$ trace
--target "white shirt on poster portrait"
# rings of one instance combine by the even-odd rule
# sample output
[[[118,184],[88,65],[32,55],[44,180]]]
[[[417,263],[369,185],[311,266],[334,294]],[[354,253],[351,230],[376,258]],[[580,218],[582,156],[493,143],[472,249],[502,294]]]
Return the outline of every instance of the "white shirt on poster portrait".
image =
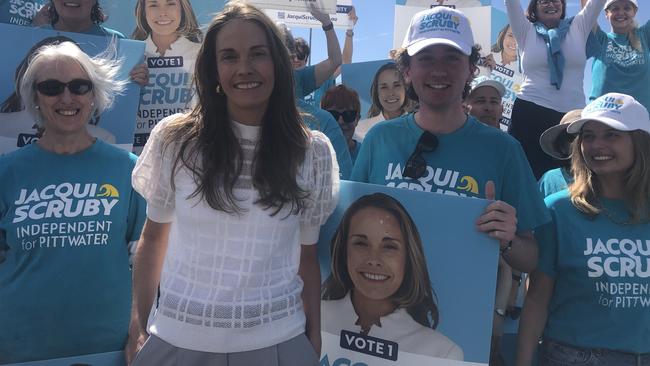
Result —
[[[398,343],[400,358],[403,352],[423,356],[456,360],[463,360],[463,351],[457,344],[438,331],[417,323],[404,308],[399,308],[392,313],[380,319],[381,326],[373,326],[366,335]],[[321,322],[322,332],[339,337],[342,329],[358,333],[362,330],[359,325],[355,325],[358,318],[348,293],[343,299],[321,301]],[[321,354],[336,354],[338,349],[325,349],[325,343]]]
[[[376,116],[365,119],[359,121],[355,131],[353,139],[357,141],[362,142],[369,130],[375,125],[380,122],[384,121],[385,119],[382,113],[380,113]]]

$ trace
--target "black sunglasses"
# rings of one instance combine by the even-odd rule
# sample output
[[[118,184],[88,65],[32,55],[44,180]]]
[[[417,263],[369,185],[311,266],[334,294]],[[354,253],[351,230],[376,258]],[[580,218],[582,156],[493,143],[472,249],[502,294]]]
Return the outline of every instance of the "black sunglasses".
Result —
[[[299,52],[296,52],[295,55],[296,59],[300,60],[301,61],[305,61],[307,59],[307,55]]]
[[[353,123],[356,119],[357,115],[357,111],[355,110],[346,110],[342,112],[341,112],[334,110],[327,110],[334,118],[334,119],[338,121],[340,115],[341,116],[343,117],[343,121],[347,123]]]
[[[93,89],[93,85],[91,81],[84,79],[74,79],[66,83],[60,81],[55,79],[49,79],[35,84],[35,89],[42,94],[48,96],[55,96],[59,95],[63,93],[66,87],[72,94],[79,95],[83,95],[88,93]]]
[[[423,132],[418,141],[415,149],[407,161],[404,169],[403,176],[414,179],[418,179],[423,176],[426,170],[426,162],[422,156],[422,153],[434,152],[438,146],[438,138],[433,134],[427,131]]]

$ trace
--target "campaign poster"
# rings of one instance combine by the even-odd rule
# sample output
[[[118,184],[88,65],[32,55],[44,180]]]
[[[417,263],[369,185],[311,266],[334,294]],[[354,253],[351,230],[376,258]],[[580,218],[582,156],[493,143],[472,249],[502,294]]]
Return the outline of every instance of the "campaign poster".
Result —
[[[359,95],[361,107],[360,116],[361,114],[361,119],[365,119],[372,102],[370,91],[373,79],[378,69],[383,65],[392,61],[388,59],[382,60],[345,64],[341,65],[341,73],[342,83],[348,87],[355,90]]]
[[[320,232],[318,248],[322,280],[321,321],[322,339],[321,366],[346,365],[370,366],[393,365],[484,365],[488,364],[499,246],[494,240],[476,230],[475,222],[489,202],[482,199],[458,197],[346,181],[342,181],[338,206]],[[434,318],[438,321],[434,329]]]
[[[0,23],[27,26],[31,25],[32,19],[49,0],[0,0]]]
[[[89,365],[96,366],[125,366],[126,364],[123,352],[118,351],[116,352],[111,352],[78,356],[45,360],[20,363],[8,364],[5,366],[55,366],[68,365],[75,366]]]
[[[283,0],[245,0],[249,3],[263,9],[289,10],[294,11],[309,11],[309,3],[312,3],[316,9],[328,14],[332,14],[336,12],[337,0],[313,0],[305,1]]]
[[[265,14],[271,18],[275,23],[283,23],[290,27],[315,28],[319,28],[323,25],[311,15],[305,2],[296,2],[289,0],[282,1],[274,0],[248,0],[264,10]],[[347,14],[352,10],[352,0],[337,0],[331,2],[335,5],[332,10],[326,11],[330,16],[334,28],[341,29],[347,29],[353,26]],[[279,2],[295,4],[278,10],[273,3],[279,3]]]
[[[503,109],[502,119],[500,121],[502,130],[507,130],[509,125],[512,112],[512,108],[517,94],[520,90],[523,78],[519,63],[519,57],[518,46],[509,24],[505,13],[496,9],[492,9],[493,14],[492,17],[491,32],[492,38],[489,47],[482,47],[481,60],[479,66],[481,75],[488,76],[492,79],[499,81],[505,86],[506,92],[502,99]]]
[[[36,124],[33,115],[18,101],[15,87],[17,78],[21,77],[20,66],[40,45],[68,40],[76,43],[85,52],[92,56],[99,54],[106,49],[111,39],[107,37],[65,32],[4,24],[0,24],[0,32],[3,36],[0,42],[1,48],[12,51],[6,53],[0,62],[2,66],[0,76],[0,154],[4,154],[36,141],[42,132]],[[92,119],[87,127],[90,134],[107,142],[130,151],[132,147],[134,126],[140,91],[140,86],[133,82],[129,82],[124,92],[116,97],[113,107]],[[130,70],[137,64],[143,62],[144,43],[130,40],[117,40],[117,57],[123,59],[118,79],[128,79]]]
[[[453,8],[461,8],[472,7],[487,6],[491,5],[491,0],[396,0],[396,5],[416,6],[421,7],[426,7],[445,6]]]

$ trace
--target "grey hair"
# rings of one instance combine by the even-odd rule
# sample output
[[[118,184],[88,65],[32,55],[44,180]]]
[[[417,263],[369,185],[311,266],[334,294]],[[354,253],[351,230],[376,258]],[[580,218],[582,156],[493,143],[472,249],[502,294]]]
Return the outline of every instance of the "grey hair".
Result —
[[[121,95],[127,86],[128,79],[118,79],[119,70],[123,63],[122,59],[117,59],[117,41],[114,37],[110,42],[106,50],[94,57],[89,56],[75,44],[67,41],[56,44],[43,46],[37,50],[30,60],[18,89],[19,94],[25,107],[35,118],[38,124],[42,125],[41,117],[36,108],[36,98],[35,85],[38,72],[45,64],[52,62],[60,62],[65,59],[77,62],[87,75],[93,86],[93,96],[94,108],[91,115],[99,115],[111,107],[117,95]]]

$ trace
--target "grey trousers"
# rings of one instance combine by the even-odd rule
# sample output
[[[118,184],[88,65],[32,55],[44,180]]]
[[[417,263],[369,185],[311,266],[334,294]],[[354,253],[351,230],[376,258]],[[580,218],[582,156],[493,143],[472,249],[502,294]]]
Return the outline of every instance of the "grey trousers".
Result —
[[[153,335],[150,336],[134,359],[132,366],[174,366],[178,365],[187,366],[295,366],[319,366],[319,359],[313,347],[305,335],[303,334],[276,345],[260,349],[243,352],[227,353],[213,353],[190,350],[176,347]]]

